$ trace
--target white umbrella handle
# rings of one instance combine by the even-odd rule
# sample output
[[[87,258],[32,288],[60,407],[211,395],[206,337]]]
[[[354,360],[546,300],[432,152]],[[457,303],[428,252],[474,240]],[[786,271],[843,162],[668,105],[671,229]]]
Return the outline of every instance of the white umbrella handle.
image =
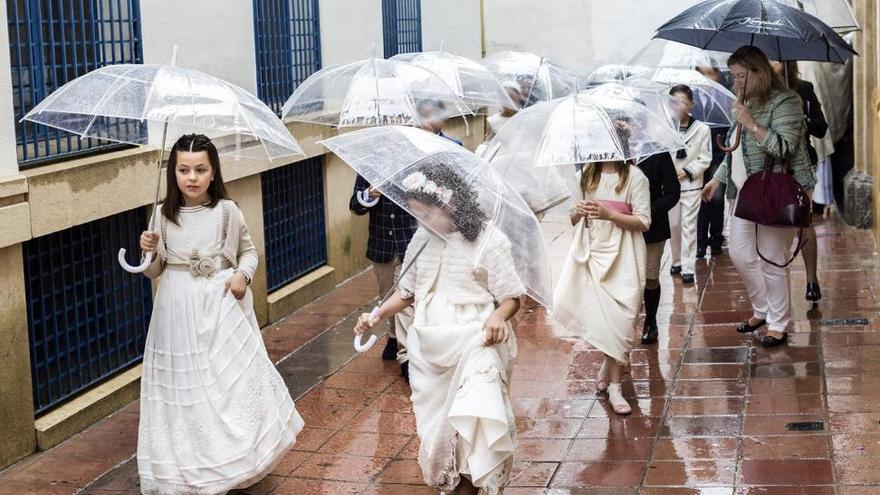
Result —
[[[147,253],[143,256],[143,260],[139,266],[133,266],[128,264],[125,257],[127,249],[121,248],[118,253],[117,259],[121,267],[126,271],[133,274],[142,273],[148,269],[152,262],[151,258]]]
[[[361,342],[364,335],[355,335],[353,344],[356,351],[360,353],[363,353],[371,349],[378,339],[376,335],[370,335],[366,343]],[[374,323],[378,320],[379,306],[378,306],[369,314],[371,323]]]
[[[380,198],[370,198],[369,190],[362,190],[357,193],[356,197],[359,203],[363,206],[367,208],[371,208],[379,203]]]

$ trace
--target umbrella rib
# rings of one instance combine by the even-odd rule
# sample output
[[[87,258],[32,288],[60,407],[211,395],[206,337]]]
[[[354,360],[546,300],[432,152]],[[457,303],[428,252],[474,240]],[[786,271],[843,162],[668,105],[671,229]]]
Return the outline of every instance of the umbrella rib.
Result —
[[[123,85],[117,85],[114,89],[106,91],[99,101],[94,107],[95,111],[111,96],[116,94],[120,90]],[[87,126],[83,130],[81,136],[85,137],[99,115],[96,113],[94,113]],[[135,70],[136,67],[132,67],[122,74],[123,75]]]
[[[158,80],[159,73],[163,71],[165,68],[164,66],[160,66],[156,72],[151,85],[150,84],[150,89],[144,102],[144,105],[141,114],[141,121],[146,120],[147,109],[150,104],[157,85],[156,81]]]

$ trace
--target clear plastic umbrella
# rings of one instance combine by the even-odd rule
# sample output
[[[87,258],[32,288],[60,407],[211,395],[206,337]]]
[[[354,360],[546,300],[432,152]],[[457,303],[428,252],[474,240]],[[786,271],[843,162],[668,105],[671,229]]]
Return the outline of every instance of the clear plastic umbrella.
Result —
[[[707,78],[695,70],[675,69],[658,69],[650,73],[641,75],[637,77],[661,83],[667,84],[670,88],[675,85],[682,84],[686,85],[694,91],[694,104],[693,114],[694,118],[703,122],[711,127],[730,127],[734,121],[732,110],[736,100],[736,96],[724,86]]]
[[[652,69],[646,66],[642,66],[621,64],[607,64],[599,67],[587,76],[585,83],[585,87],[590,88],[602,84],[614,82],[619,82],[630,78],[642,76],[651,73]]]
[[[484,160],[463,148],[431,133],[409,127],[389,126],[360,130],[321,141],[325,146],[337,155],[388,198],[406,210],[435,235],[447,240],[455,234],[437,226],[434,214],[409,201],[415,188],[434,194],[440,204],[456,212],[451,223],[461,226],[480,225],[482,232],[461,255],[470,257],[475,268],[481,267],[490,245],[508,244],[515,269],[528,295],[548,308],[552,297],[551,274],[541,231],[537,219],[514,189]],[[444,188],[443,183],[457,183],[456,188]],[[362,350],[370,345],[362,346],[356,337],[356,347]],[[465,201],[474,193],[475,201]]]
[[[397,60],[371,58],[317,71],[306,79],[286,102],[282,110],[282,119],[286,121],[297,121],[344,127],[378,126],[385,125],[418,125],[426,119],[447,118],[473,114],[466,102],[437,74],[420,66]],[[431,112],[426,113],[427,106]]]
[[[510,98],[507,92],[491,72],[484,66],[467,58],[451,54],[441,49],[440,51],[407,53],[395,55],[391,60],[407,62],[420,66],[435,73],[460,96],[474,113],[485,112],[502,107],[513,109],[519,108]]]
[[[668,40],[655,39],[648,43],[628,62],[627,66],[679,69],[695,69],[701,66],[712,67],[722,71],[728,71],[727,63],[730,53],[703,50],[696,47]]]
[[[597,96],[606,96],[627,99],[641,103],[658,116],[665,116],[671,128],[677,130],[680,123],[677,100],[669,94],[669,85],[653,81],[634,78],[630,78],[622,81],[606,83],[587,89],[586,93]]]
[[[52,93],[25,116],[25,120],[61,129],[83,137],[158,148],[156,195],[153,210],[158,205],[164,150],[175,141],[166,138],[196,131],[211,137],[221,154],[237,158],[273,159],[303,154],[296,141],[272,110],[247,91],[220,79],[198,71],[176,66],[165,65],[119,64],[100,68],[74,79]],[[125,249],[120,249],[118,259],[122,267],[132,273],[144,272],[150,263],[150,257],[144,256],[140,266],[131,266],[125,260]]]
[[[484,61],[485,66],[501,81],[514,81],[520,86],[521,92],[525,98],[525,108],[541,101],[547,101],[569,95],[577,91],[578,87],[577,75],[555,64],[543,57],[527,52],[502,51],[489,55]]]
[[[672,152],[684,147],[678,132],[671,127],[666,116],[659,116],[642,104],[631,99],[592,95],[586,91],[563,98],[538,104],[517,114],[502,128],[493,141],[501,146],[493,161],[509,160],[522,166],[541,167],[563,165],[576,165],[593,162],[628,160],[636,160],[663,152]],[[625,132],[628,138],[625,142],[619,138],[621,132]]]
[[[793,7],[808,13],[816,17],[837,32],[843,34],[861,30],[850,4],[849,0],[778,0],[789,6]]]

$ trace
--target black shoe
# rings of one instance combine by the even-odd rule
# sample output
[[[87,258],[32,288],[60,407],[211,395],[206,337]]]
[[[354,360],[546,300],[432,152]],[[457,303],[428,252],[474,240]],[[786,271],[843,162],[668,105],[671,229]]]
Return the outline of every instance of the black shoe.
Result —
[[[656,324],[650,325],[645,321],[641,338],[641,343],[645,345],[655,344],[658,340],[658,329]]]
[[[736,331],[739,333],[751,333],[757,330],[762,327],[766,324],[766,320],[760,320],[758,324],[754,325],[750,325],[748,320],[736,326]]]
[[[674,276],[682,273],[682,269],[681,266],[672,266],[670,269],[670,274]]]
[[[398,346],[396,338],[388,338],[384,349],[382,355],[382,359],[386,361],[392,361],[397,359]]]
[[[408,361],[405,362],[400,364],[400,376],[404,378],[408,383],[409,381],[409,376]]]
[[[765,336],[762,341],[762,346],[765,348],[772,348],[780,346],[787,343],[788,337],[787,333],[783,333],[782,338],[777,338],[769,335]]]
[[[808,283],[805,296],[808,301],[816,302],[820,300],[822,296],[821,293],[820,287],[818,283]]]
[[[711,253],[713,257],[718,256],[720,256],[723,252],[722,248],[720,247],[712,247],[711,249]]]
[[[700,259],[704,259],[706,256],[706,249],[698,249],[696,254],[696,258],[699,260]]]
[[[695,283],[695,275],[693,274],[682,274],[682,283],[686,285],[690,285]]]

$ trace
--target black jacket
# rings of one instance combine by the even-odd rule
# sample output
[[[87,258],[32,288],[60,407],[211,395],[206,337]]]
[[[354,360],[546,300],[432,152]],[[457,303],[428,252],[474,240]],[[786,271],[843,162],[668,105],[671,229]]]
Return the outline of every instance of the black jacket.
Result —
[[[828,129],[828,125],[822,109],[821,104],[814,90],[813,84],[807,81],[800,80],[796,91],[802,99],[803,109],[806,121],[806,127],[805,136],[808,152],[810,157],[811,163],[815,165],[818,161],[818,157],[817,152],[810,141],[810,135],[820,139],[826,135]]]
[[[651,227],[644,235],[645,241],[650,244],[665,241],[671,237],[668,216],[668,212],[679,202],[681,187],[672,158],[669,153],[659,153],[651,156],[638,164],[639,169],[643,172],[649,182],[651,203]]]

